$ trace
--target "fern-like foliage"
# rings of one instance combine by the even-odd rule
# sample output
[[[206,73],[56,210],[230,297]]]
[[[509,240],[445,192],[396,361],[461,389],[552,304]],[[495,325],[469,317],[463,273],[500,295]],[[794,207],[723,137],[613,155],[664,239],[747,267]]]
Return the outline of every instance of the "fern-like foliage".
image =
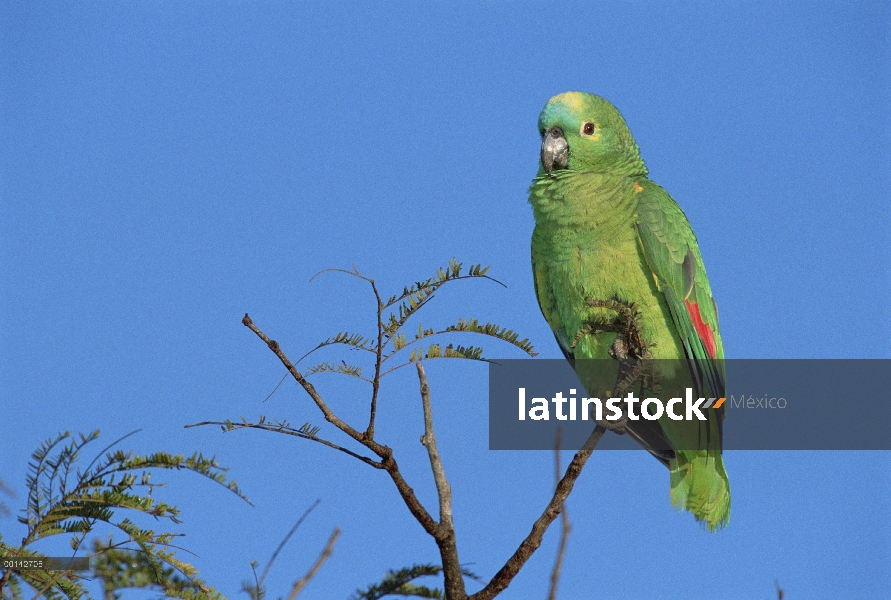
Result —
[[[41,596],[53,600],[65,598],[82,598],[85,592],[80,582],[80,577],[78,573],[46,570],[35,570],[17,571],[7,570],[0,579],[0,598],[12,598],[16,600]],[[24,559],[43,559],[44,555],[26,548],[9,546],[0,540],[0,556]],[[23,590],[23,582],[39,592],[35,594],[25,594]]]
[[[169,587],[180,598],[217,598],[218,594],[196,577],[197,569],[178,559],[171,549],[177,534],[141,528],[128,518],[119,518],[117,511],[126,509],[179,523],[179,512],[177,508],[152,496],[153,490],[164,484],[151,482],[152,469],[171,469],[192,471],[215,481],[249,502],[234,481],[227,481],[224,472],[214,458],[197,453],[189,457],[159,452],[142,456],[120,450],[107,452],[111,446],[102,451],[84,470],[75,467],[85,448],[100,436],[98,429],[89,434],[73,436],[67,431],[47,440],[33,453],[26,482],[28,490],[25,510],[18,520],[28,528],[20,546],[7,545],[0,540],[0,555],[21,557],[41,557],[28,547],[38,540],[57,535],[68,535],[73,556],[79,551],[86,537],[101,522],[125,533],[126,539],[119,547],[138,551],[143,557],[144,564],[152,567],[156,580],[165,590],[165,565],[192,582],[192,586]],[[0,597],[7,584],[14,595],[23,582],[38,591],[38,596],[80,598],[84,593],[77,574],[68,572],[25,570],[17,571],[7,570],[0,579]]]
[[[467,320],[459,319],[457,324],[449,326],[443,332],[469,332],[481,334],[493,337],[509,343],[519,348],[532,356],[536,355],[531,344],[527,338],[519,341],[519,334],[511,330],[492,323],[479,324],[478,320],[474,319]]]
[[[373,341],[369,338],[365,337],[360,334],[352,334],[348,332],[340,332],[328,338],[316,346],[297,361],[298,363],[314,352],[326,346],[341,344],[350,346],[354,349],[367,351],[373,353],[377,352]]]
[[[381,309],[387,309],[398,304],[395,311],[390,313],[383,326],[384,333],[388,338],[392,338],[399,331],[409,318],[417,312],[446,283],[460,279],[480,277],[491,279],[486,275],[490,267],[483,267],[479,265],[472,265],[465,275],[462,275],[463,264],[452,258],[447,267],[438,269],[436,275],[422,282],[417,282],[410,287],[406,287],[401,295],[394,296],[382,305]]]
[[[389,596],[397,596],[441,599],[445,598],[444,592],[437,588],[432,588],[411,583],[416,579],[427,576],[438,576],[442,571],[442,566],[428,564],[414,566],[396,571],[390,570],[381,582],[374,584],[363,590],[357,590],[350,600],[376,600]],[[479,581],[479,576],[468,570],[462,568],[462,575]]]
[[[314,374],[324,372],[338,373],[352,376],[365,381],[371,381],[362,376],[362,367],[348,364],[344,360],[339,364],[331,364],[324,362],[317,364],[307,369],[304,375],[307,377]]]
[[[340,365],[323,362],[310,367],[305,373],[307,377],[316,373],[327,372],[353,376],[376,385],[380,378],[400,368],[421,360],[437,358],[456,358],[486,361],[482,356],[483,348],[471,346],[433,344],[423,348],[412,348],[408,361],[383,371],[379,368],[390,358],[423,339],[449,333],[471,333],[489,336],[512,345],[532,356],[537,355],[527,338],[521,340],[517,332],[493,323],[481,323],[476,319],[460,319],[455,323],[443,329],[425,328],[419,325],[417,334],[409,341],[403,327],[434,295],[443,285],[456,280],[471,278],[483,278],[496,281],[487,275],[489,268],[478,264],[472,265],[465,271],[463,265],[453,258],[446,267],[439,268],[434,276],[404,288],[401,294],[393,295],[384,301],[378,295],[373,281],[355,271],[331,269],[352,275],[371,283],[378,303],[378,325],[380,346],[371,338],[353,333],[341,332],[329,338],[308,352],[297,363],[321,348],[335,344],[346,344],[354,349],[367,351],[377,355],[374,379],[362,377],[362,367],[348,364],[342,361]],[[383,314],[389,309],[393,309],[387,315]]]
[[[14,497],[14,494],[11,488],[7,487],[1,479],[0,482],[0,494],[8,496],[10,498]],[[0,501],[0,517],[5,516],[11,514],[11,512],[7,505],[4,502]]]
[[[414,565],[414,566],[396,571],[390,570],[381,582],[370,586],[364,590],[359,590],[352,596],[350,600],[376,600],[389,596],[402,596],[444,599],[444,593],[439,588],[429,588],[412,584],[412,581],[421,577],[438,575],[441,571],[441,567],[434,565]]]
[[[320,427],[313,425],[306,421],[298,430],[299,433],[311,438],[316,438],[319,431],[320,431]]]
[[[422,282],[416,282],[413,286],[404,288],[402,294],[392,296],[384,303],[383,308],[385,309],[414,295],[425,290],[435,289],[448,281],[462,278],[461,273],[463,265],[454,258],[450,260],[447,267],[438,269],[436,275]],[[483,268],[481,265],[472,265],[465,277],[486,277],[490,267]]]
[[[266,587],[258,584],[259,583],[246,580],[242,580],[240,590],[251,598],[251,600],[265,600],[267,593]],[[251,566],[256,569],[257,563],[252,561]]]
[[[208,596],[207,591],[212,590],[205,582],[195,577],[183,577],[171,567],[166,566],[151,555],[133,550],[121,550],[109,537],[106,542],[96,539],[93,543],[94,557],[91,569],[94,577],[101,580],[106,599],[112,598],[118,600],[122,597],[119,590],[137,588],[158,590],[167,598],[199,598]],[[211,592],[211,596],[222,598],[217,592]]]
[[[485,360],[482,357],[483,348],[471,346],[466,347],[459,345],[450,344],[444,347],[439,344],[431,344],[426,349],[420,348],[413,350],[410,355],[410,362],[417,362],[423,360],[439,358],[461,358],[475,360]]]
[[[418,332],[412,341],[407,341],[403,332],[393,338],[393,351],[383,357],[382,362],[384,362],[404,348],[410,346],[423,339],[443,334],[459,332],[467,332],[489,336],[508,343],[522,350],[531,356],[537,355],[532,345],[527,338],[520,340],[518,334],[512,330],[505,328],[493,323],[486,323],[482,325],[475,319],[466,320],[461,317],[458,322],[443,329],[436,330],[419,325]],[[469,358],[484,360],[481,356],[467,356],[463,355],[457,356],[449,356],[457,358]],[[417,361],[417,353],[413,351],[411,362]]]
[[[296,434],[303,437],[315,438],[320,428],[306,421],[299,429],[294,429],[288,421],[276,419],[267,420],[267,416],[261,415],[256,423],[251,423],[241,415],[239,423],[228,419],[219,423],[223,432],[227,432],[244,428],[258,428],[270,431],[276,431]]]

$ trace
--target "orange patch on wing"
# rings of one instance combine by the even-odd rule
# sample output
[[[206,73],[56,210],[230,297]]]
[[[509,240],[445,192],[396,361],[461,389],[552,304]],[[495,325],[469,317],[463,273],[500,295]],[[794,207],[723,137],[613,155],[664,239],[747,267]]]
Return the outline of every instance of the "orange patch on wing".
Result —
[[[712,359],[716,359],[716,342],[714,334],[710,326],[703,321],[699,309],[698,304],[689,300],[685,300],[684,302],[693,324],[695,330],[702,341],[709,355]]]
[[[641,193],[643,190],[643,188],[638,182],[634,182],[633,186],[634,186],[635,193]]]

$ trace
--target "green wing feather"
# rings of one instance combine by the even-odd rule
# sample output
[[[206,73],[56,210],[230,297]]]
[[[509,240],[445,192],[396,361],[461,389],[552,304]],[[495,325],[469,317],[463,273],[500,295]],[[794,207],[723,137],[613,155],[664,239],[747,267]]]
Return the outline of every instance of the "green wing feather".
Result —
[[[696,238],[686,216],[676,202],[657,184],[646,181],[639,196],[636,226],[646,260],[669,307],[672,317],[688,359],[695,362],[695,368],[705,375],[710,392],[720,397],[724,395],[723,346],[718,325],[717,308],[712,295]],[[707,341],[698,332],[685,302],[696,306],[702,322],[711,331],[714,356],[707,350]]]
[[[724,350],[718,327],[717,307],[713,299],[696,238],[683,211],[667,192],[654,183],[644,180],[638,184],[640,188],[636,224],[640,243],[648,265],[664,297],[680,340],[697,382],[697,395],[725,397]],[[665,418],[659,421],[669,439],[679,448],[676,461],[671,462],[671,500],[673,505],[690,511],[711,530],[723,527],[729,519],[730,505],[729,483],[721,456],[724,406],[719,409],[706,409],[708,420],[703,422],[675,421]]]

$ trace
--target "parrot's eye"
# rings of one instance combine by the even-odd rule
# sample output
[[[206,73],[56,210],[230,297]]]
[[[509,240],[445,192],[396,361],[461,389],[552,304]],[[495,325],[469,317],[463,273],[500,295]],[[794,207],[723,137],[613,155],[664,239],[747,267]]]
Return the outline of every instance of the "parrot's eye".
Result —
[[[594,134],[596,130],[596,124],[589,122],[587,122],[582,125],[581,129],[580,134],[584,136],[590,136]]]

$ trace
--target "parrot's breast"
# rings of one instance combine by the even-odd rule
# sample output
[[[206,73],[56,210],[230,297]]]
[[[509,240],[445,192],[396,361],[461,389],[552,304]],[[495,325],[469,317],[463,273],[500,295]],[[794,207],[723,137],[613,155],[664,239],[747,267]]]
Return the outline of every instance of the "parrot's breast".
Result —
[[[589,300],[615,300],[635,307],[640,313],[641,332],[650,345],[653,356],[677,357],[680,347],[675,339],[667,307],[643,255],[635,226],[636,192],[634,179],[582,173],[569,176],[562,174],[555,178],[541,178],[532,185],[530,198],[537,221],[531,245],[536,268],[543,270],[542,280],[555,301],[555,310],[545,315],[555,333],[572,343],[580,331],[592,322],[616,317],[607,309],[590,306]],[[616,333],[587,335],[578,340],[574,352],[577,358],[606,358]]]

